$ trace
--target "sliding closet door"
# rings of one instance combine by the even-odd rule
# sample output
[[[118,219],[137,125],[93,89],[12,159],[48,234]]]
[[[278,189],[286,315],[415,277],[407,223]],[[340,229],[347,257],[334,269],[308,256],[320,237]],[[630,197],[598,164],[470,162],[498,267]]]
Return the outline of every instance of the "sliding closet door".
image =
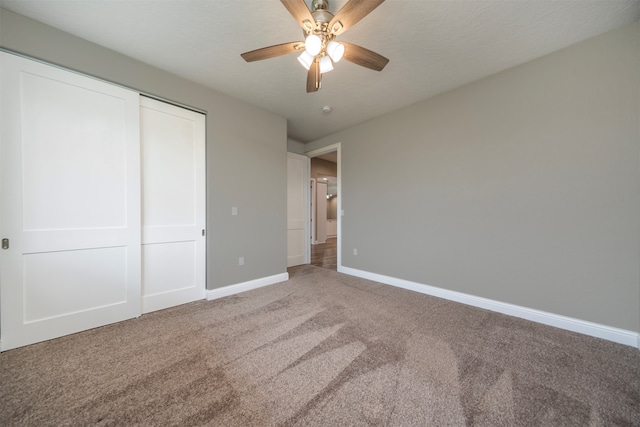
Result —
[[[141,136],[143,165],[142,170],[142,225],[143,313],[205,298],[205,115],[141,96]]]
[[[140,188],[139,97],[137,93],[53,67],[0,52],[2,63],[2,151],[1,238],[6,239],[0,252],[1,324],[1,348],[5,350],[138,316],[140,312]]]

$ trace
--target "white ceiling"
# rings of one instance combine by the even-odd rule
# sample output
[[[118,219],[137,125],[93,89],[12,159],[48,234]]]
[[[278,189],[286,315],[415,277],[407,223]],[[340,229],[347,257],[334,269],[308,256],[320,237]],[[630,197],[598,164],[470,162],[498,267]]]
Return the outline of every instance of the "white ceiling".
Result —
[[[383,72],[376,72],[342,60],[330,73],[323,75],[323,86],[318,93],[306,93],[306,71],[298,63],[295,54],[247,64],[239,53],[275,44],[303,39],[301,29],[278,0],[0,0],[2,7],[37,20],[273,112],[287,119],[289,137],[302,142],[308,142],[565,47],[639,19],[640,15],[640,0],[388,0],[339,38],[375,51],[391,60]],[[335,13],[347,0],[329,0],[330,10]],[[330,114],[323,113],[320,108],[326,104],[334,108]]]

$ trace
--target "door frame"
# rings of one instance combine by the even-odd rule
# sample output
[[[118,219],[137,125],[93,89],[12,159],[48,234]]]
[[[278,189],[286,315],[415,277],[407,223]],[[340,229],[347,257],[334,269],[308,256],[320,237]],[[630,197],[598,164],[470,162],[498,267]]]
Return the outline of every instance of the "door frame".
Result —
[[[342,237],[342,217],[344,214],[342,207],[342,196],[341,149],[341,142],[340,142],[321,148],[305,152],[305,155],[311,158],[315,157],[335,151],[337,155],[337,161],[336,165],[337,173],[337,186],[338,190],[337,201],[337,208],[338,212],[337,219],[337,271],[341,273],[342,267],[341,257]],[[310,206],[310,200],[307,200],[307,206]],[[306,221],[309,222],[311,218],[309,216]]]

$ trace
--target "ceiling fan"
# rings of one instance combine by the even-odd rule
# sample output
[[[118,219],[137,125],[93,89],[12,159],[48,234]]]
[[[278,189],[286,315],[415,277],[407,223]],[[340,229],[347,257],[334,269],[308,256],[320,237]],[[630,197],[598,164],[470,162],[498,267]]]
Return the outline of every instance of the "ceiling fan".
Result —
[[[379,72],[385,67],[389,60],[375,52],[347,42],[337,42],[335,39],[366,16],[385,0],[350,0],[334,15],[328,11],[328,0],[313,0],[311,12],[303,0],[280,0],[283,4],[301,26],[304,32],[305,41],[284,43],[246,52],[241,55],[247,62],[251,62],[275,57],[287,54],[299,52],[298,61],[308,70],[307,79],[307,92],[316,92],[321,86],[321,74],[333,70],[333,64],[343,58],[353,63]]]

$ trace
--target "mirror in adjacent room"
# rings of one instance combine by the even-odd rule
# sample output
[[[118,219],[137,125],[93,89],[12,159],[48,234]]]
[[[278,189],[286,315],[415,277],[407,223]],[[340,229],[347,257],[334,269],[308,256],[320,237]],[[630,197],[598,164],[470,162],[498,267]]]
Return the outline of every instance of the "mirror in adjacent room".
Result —
[[[326,204],[327,208],[327,220],[337,220],[337,181],[337,177],[318,174],[317,182],[323,182],[327,184],[327,192],[326,196],[327,202]]]

